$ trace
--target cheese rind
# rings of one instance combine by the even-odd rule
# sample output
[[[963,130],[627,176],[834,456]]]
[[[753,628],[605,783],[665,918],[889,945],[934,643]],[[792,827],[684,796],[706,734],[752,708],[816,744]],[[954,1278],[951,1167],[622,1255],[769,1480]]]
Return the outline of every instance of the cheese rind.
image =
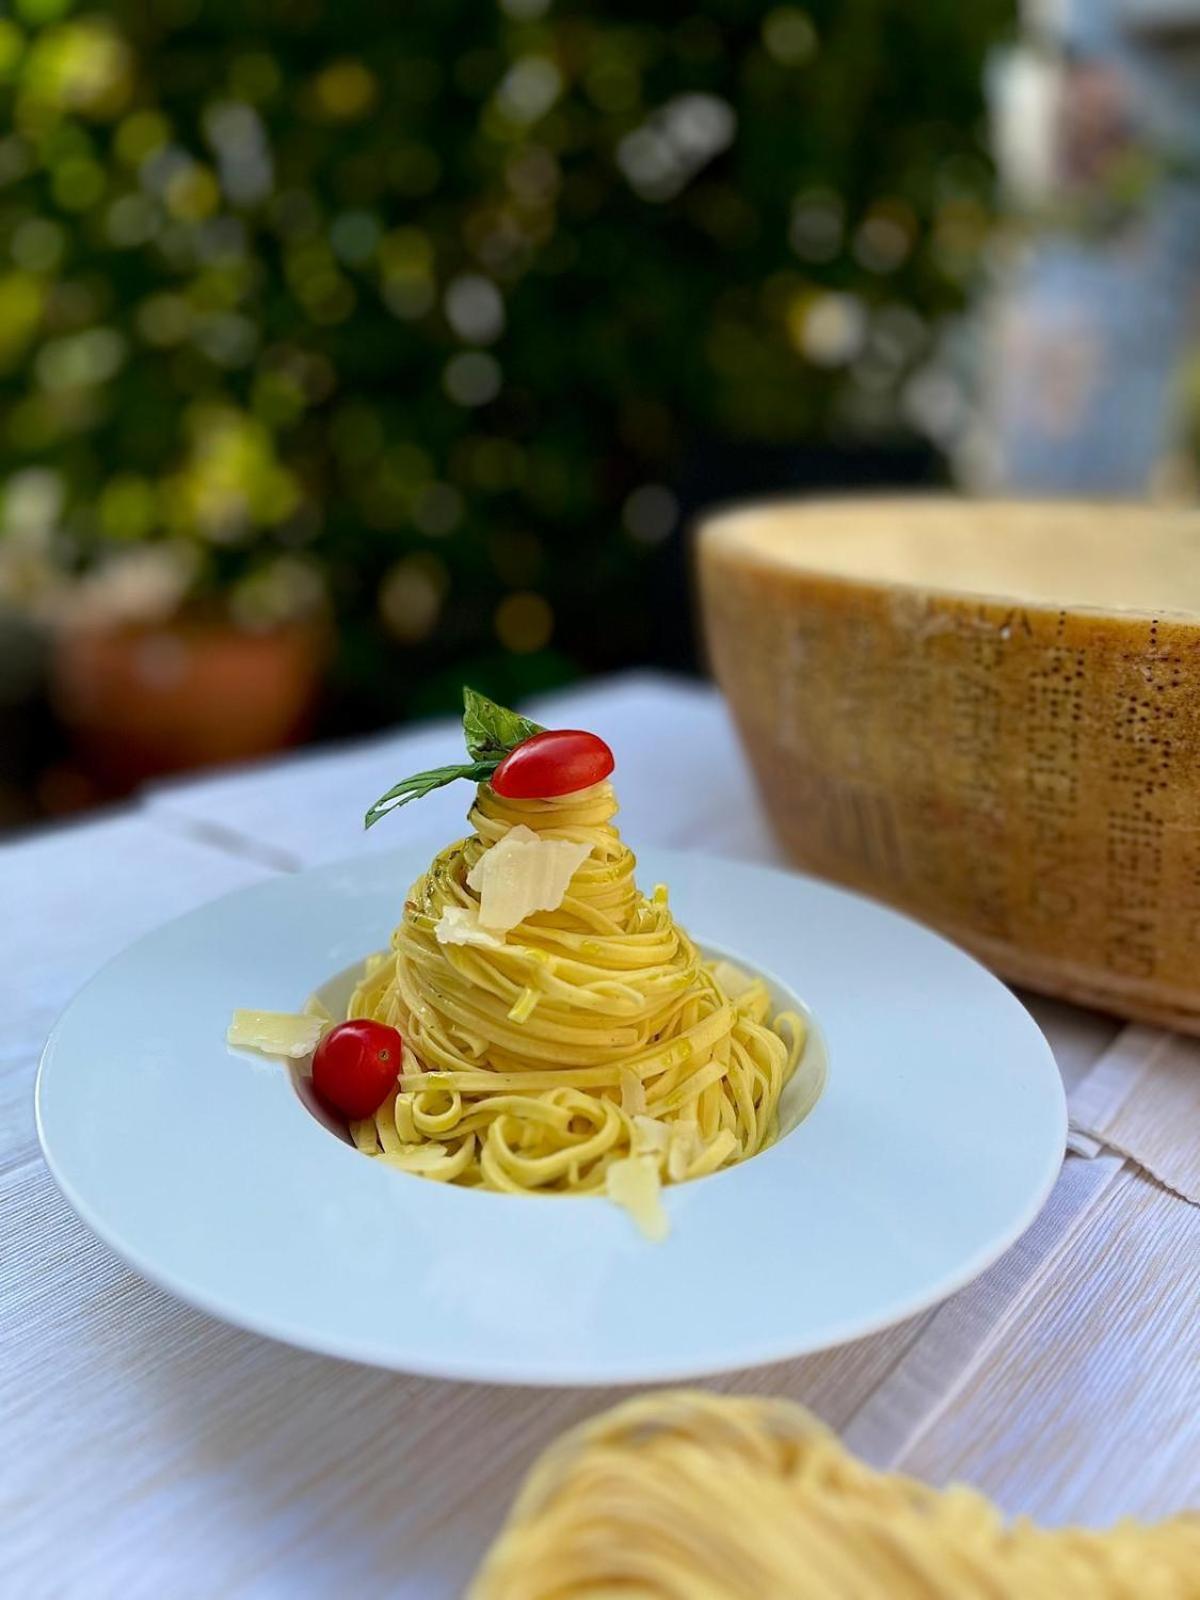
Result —
[[[716,677],[727,694],[774,825],[793,859],[807,869],[889,900],[950,934],[1006,976],[1033,988],[1200,1034],[1200,515],[1117,507],[985,506],[947,500],[748,508],[713,519],[701,537],[700,573],[707,637]],[[1103,603],[1115,571],[1123,575],[1125,605]]]

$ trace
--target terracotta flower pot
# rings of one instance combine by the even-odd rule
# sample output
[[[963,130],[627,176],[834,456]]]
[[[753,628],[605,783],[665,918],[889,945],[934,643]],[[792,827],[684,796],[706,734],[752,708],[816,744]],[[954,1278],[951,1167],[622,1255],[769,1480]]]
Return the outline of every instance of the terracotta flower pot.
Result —
[[[248,633],[219,622],[183,620],[156,626],[130,626],[111,631],[83,629],[65,631],[57,641],[52,671],[53,702],[89,771],[106,786],[123,792],[156,775],[261,756],[293,744],[304,735],[315,703],[326,655],[324,629],[312,623],[297,623],[263,633]]]

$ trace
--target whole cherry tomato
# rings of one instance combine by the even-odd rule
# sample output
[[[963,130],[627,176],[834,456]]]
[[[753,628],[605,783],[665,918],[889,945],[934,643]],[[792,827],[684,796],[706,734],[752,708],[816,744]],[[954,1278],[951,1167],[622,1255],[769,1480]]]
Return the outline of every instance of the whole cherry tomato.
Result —
[[[615,763],[611,749],[595,734],[577,730],[549,730],[535,734],[512,749],[497,767],[490,780],[495,793],[508,798],[551,798],[581,790],[601,781],[613,771]]]
[[[395,1086],[402,1066],[403,1040],[396,1028],[368,1019],[352,1019],[335,1026],[323,1036],[314,1053],[312,1073],[313,1085],[320,1098],[348,1119],[358,1120],[373,1115]]]

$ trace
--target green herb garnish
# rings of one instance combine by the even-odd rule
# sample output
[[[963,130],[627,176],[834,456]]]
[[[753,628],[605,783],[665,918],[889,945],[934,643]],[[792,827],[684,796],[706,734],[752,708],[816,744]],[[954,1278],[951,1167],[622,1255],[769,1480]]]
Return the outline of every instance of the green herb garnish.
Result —
[[[459,779],[480,783],[488,779],[512,749],[543,729],[539,724],[495,703],[468,687],[464,687],[464,735],[470,762],[438,767],[401,780],[376,801],[365,814],[364,827],[369,828],[382,817],[414,800]]]
[[[498,705],[465,685],[463,691],[464,705],[463,728],[468,752],[475,762],[491,762],[495,765],[517,745],[544,729],[534,722]]]

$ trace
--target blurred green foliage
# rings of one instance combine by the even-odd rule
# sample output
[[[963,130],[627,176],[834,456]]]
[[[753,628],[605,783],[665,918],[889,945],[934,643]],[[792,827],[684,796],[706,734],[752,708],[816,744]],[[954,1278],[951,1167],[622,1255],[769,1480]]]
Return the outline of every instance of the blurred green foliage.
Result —
[[[217,606],[252,627],[328,602],[339,622],[339,680],[373,716],[428,709],[454,696],[463,675],[508,699],[579,669],[652,655],[655,618],[642,570],[675,526],[680,463],[713,439],[775,442],[884,435],[904,427],[905,386],[924,360],[937,319],[957,306],[987,233],[990,175],[983,153],[981,86],[986,49],[1011,20],[1001,0],[815,0],[806,8],[731,1],[659,5],[409,0],[402,6],[308,0],[131,0],[86,10],[66,0],[16,0],[0,34],[0,438],[6,485],[0,587],[36,608],[78,572],[93,607]]]

